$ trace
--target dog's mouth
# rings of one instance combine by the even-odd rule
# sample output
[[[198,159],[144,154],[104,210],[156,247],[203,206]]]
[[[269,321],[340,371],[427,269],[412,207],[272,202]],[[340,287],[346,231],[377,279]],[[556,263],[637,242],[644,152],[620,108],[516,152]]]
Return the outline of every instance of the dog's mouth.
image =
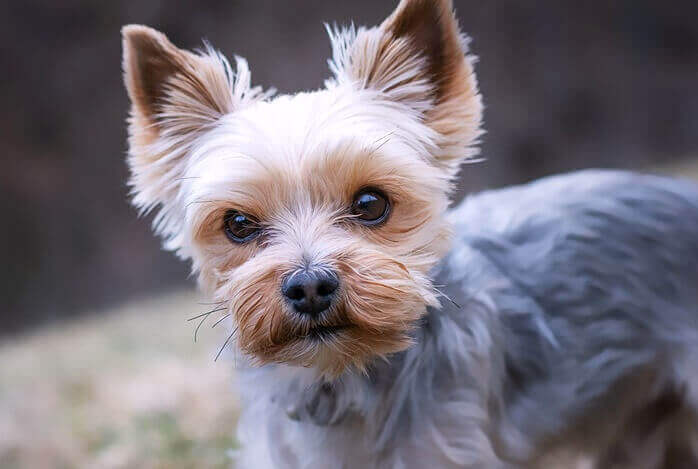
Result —
[[[316,340],[320,340],[334,337],[339,333],[347,330],[353,327],[347,324],[340,324],[338,325],[328,325],[330,326],[319,325],[311,327],[306,334],[301,337],[307,339]]]

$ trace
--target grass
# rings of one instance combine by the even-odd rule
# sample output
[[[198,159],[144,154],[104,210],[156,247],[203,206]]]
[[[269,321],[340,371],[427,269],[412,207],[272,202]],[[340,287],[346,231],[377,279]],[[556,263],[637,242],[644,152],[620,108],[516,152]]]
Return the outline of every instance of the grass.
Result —
[[[207,308],[197,304],[195,293],[185,292],[167,295],[157,299],[133,303],[106,314],[81,319],[11,340],[0,344],[0,468],[73,468],[78,467],[121,468],[159,468],[230,467],[227,451],[235,447],[234,429],[238,412],[231,363],[225,360],[212,361],[224,337],[224,329],[212,331],[205,324],[200,331],[198,344],[193,342],[194,322],[187,323],[185,319]]]

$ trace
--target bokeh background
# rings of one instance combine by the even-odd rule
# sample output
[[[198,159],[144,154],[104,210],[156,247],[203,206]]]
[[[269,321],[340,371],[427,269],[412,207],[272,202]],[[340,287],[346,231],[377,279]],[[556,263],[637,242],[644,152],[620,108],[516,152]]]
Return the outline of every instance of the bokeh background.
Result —
[[[231,0],[108,2],[92,0],[10,0],[0,3],[0,161],[0,212],[4,223],[0,231],[0,393],[0,467],[22,467],[31,457],[42,463],[31,467],[132,467],[188,465],[216,466],[223,448],[232,446],[232,418],[219,419],[234,412],[234,403],[228,395],[226,366],[212,365],[210,353],[220,336],[211,335],[205,344],[193,345],[186,315],[202,311],[188,275],[188,266],[162,250],[149,229],[150,219],[138,219],[128,202],[125,119],[129,105],[121,81],[119,28],[126,23],[143,23],[161,29],[180,47],[199,47],[204,37],[229,56],[237,54],[248,58],[255,83],[284,93],[317,88],[328,74],[325,60],[331,53],[322,22],[377,24],[394,8],[396,0]],[[584,167],[657,168],[691,176],[698,151],[698,3],[694,0],[536,0],[454,0],[463,29],[470,34],[486,109],[482,155],[487,161],[464,168],[460,194]],[[30,450],[24,439],[39,438]]]

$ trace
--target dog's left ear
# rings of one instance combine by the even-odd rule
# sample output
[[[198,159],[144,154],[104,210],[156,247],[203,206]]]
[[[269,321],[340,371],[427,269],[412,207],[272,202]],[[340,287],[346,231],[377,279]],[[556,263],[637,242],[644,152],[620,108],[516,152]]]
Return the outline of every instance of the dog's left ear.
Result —
[[[333,46],[333,58],[329,64],[336,77],[333,82],[377,90],[388,99],[405,104],[414,110],[438,136],[439,154],[435,155],[435,163],[449,171],[451,175],[456,173],[460,162],[478,153],[474,147],[481,132],[482,104],[473,67],[473,59],[467,55],[467,38],[461,34],[452,6],[452,0],[402,0],[392,15],[377,28],[330,32]]]
[[[266,96],[259,87],[251,87],[249,70],[244,59],[236,58],[237,67],[235,73],[223,55],[208,46],[203,51],[193,52],[181,49],[172,44],[165,35],[149,27],[138,25],[129,25],[122,28],[124,80],[131,103],[131,113],[129,121],[129,161],[135,205],[145,211],[159,205],[164,207],[156,222],[159,231],[168,235],[176,231],[174,225],[181,216],[169,215],[180,186],[181,179],[192,147],[200,136],[214,127],[222,117]]]

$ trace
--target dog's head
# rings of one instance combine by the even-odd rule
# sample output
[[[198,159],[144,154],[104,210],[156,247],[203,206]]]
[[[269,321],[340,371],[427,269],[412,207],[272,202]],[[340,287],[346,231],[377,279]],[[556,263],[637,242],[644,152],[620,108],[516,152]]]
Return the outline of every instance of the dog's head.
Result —
[[[473,146],[480,132],[481,103],[464,37],[460,34],[450,0],[403,0],[394,13],[378,27],[329,31],[334,53],[329,65],[334,75],[320,91],[275,97],[251,85],[246,61],[237,57],[235,71],[221,54],[208,47],[197,54],[175,48],[163,34],[140,25],[123,28],[125,81],[131,101],[129,164],[135,204],[144,211],[158,207],[155,228],[164,237],[166,246],[192,262],[201,286],[229,308],[236,324],[236,345],[258,363],[278,362],[314,367],[322,374],[336,374],[351,365],[362,369],[371,358],[407,348],[412,327],[438,295],[427,274],[448,248],[449,227],[444,218],[452,182],[461,162],[475,154]]]

